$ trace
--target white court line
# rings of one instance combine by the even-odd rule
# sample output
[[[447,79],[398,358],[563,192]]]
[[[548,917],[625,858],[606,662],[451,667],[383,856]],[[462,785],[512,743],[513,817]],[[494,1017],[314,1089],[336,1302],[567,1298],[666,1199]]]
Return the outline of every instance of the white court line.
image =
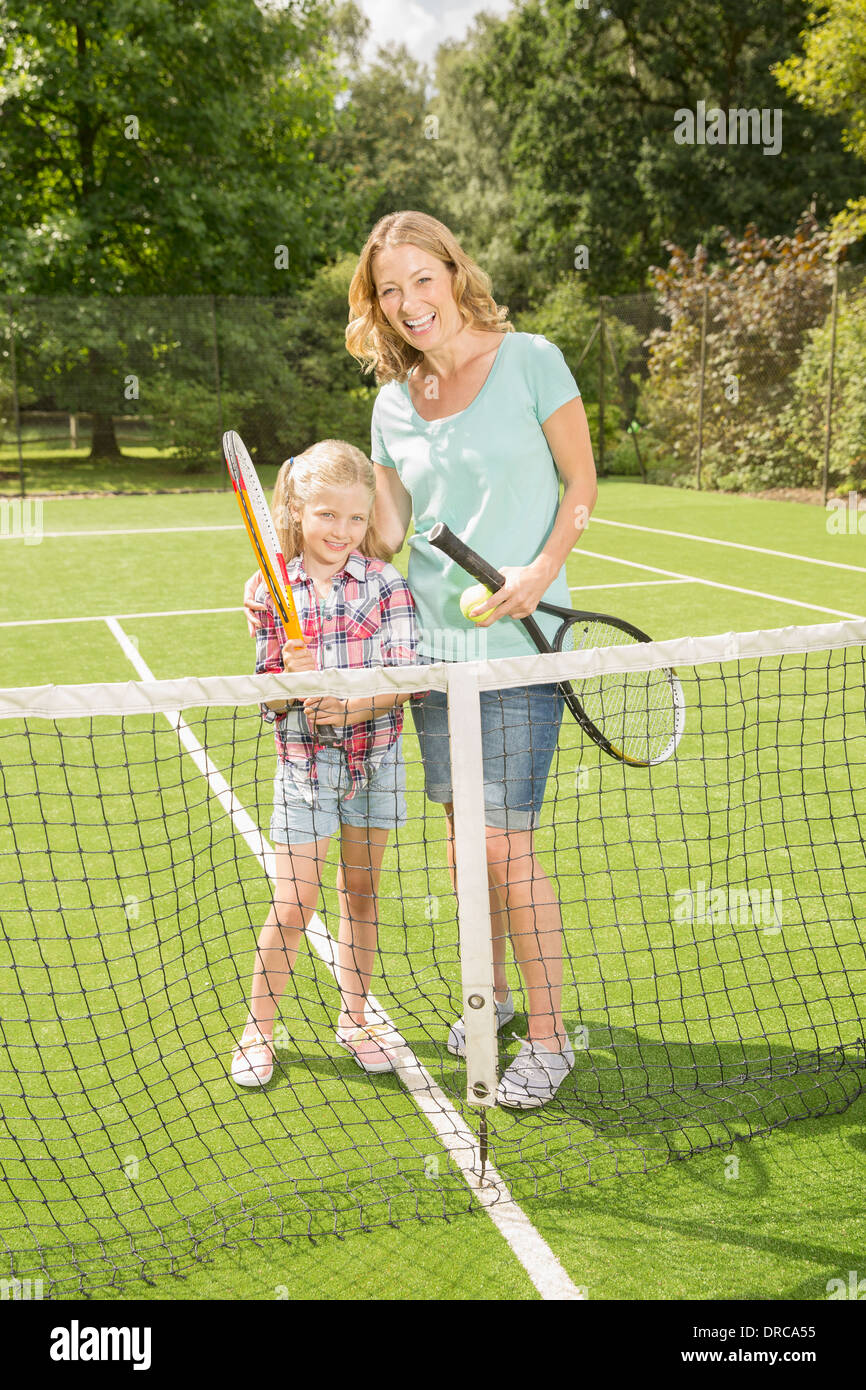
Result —
[[[80,617],[17,620],[0,622],[0,628],[23,626],[49,625],[94,622],[108,622],[115,620],[127,620],[141,618],[161,618],[178,616],[220,614],[244,611],[242,605],[236,607],[127,613],[108,615],[96,615]]]
[[[557,1257],[515,1201],[501,1176],[488,1164],[485,1169],[485,1187],[478,1186],[477,1170],[481,1164],[477,1138],[407,1045],[393,1049],[398,1061],[396,1074],[412,1096],[476,1197],[527,1273],[544,1301],[582,1301],[587,1295],[572,1282]],[[270,878],[274,880],[274,852],[258,826],[254,823],[189,726],[177,712],[164,714],[214,795]],[[336,977],[335,943],[322,920],[315,914],[305,934],[320,957]],[[142,680],[153,681],[154,675],[114,617],[104,620]],[[372,994],[368,998],[371,1011],[392,1027],[393,1022]]]
[[[243,524],[227,524],[222,525],[132,528],[126,529],[117,529],[66,531],[42,531],[32,530],[28,533],[16,534],[0,533],[0,540],[27,540],[31,545],[44,539],[59,538],[124,536],[143,534],[169,534],[199,532],[218,532],[244,530]]]
[[[830,614],[842,618],[861,619],[862,615],[755,590],[676,572],[587,550],[581,545],[577,553],[613,563],[702,585],[764,599],[787,605]]]
[[[570,586],[569,592],[574,593],[586,590],[602,590],[629,587],[645,587],[694,583],[770,600],[786,605],[804,608],[844,618],[859,619],[862,615],[835,609],[694,576],[682,574],[588,550],[581,545],[577,553],[668,577],[661,580],[628,581],[605,584]],[[244,611],[242,606],[234,607],[154,611],[114,614],[113,618],[125,620],[221,614]],[[0,621],[0,629],[4,628],[109,621],[109,615],[90,615],[79,617]]]
[[[665,580],[631,581],[619,582],[610,584],[588,585],[570,586],[569,592],[579,592],[584,590],[603,589],[618,589],[626,587],[646,587],[676,585],[691,582],[686,579],[663,579]]]
[[[688,539],[708,544],[718,545],[791,560],[865,574],[866,567],[825,560],[814,557],[704,536],[593,517],[590,524],[609,525],[620,528],[673,537]]]

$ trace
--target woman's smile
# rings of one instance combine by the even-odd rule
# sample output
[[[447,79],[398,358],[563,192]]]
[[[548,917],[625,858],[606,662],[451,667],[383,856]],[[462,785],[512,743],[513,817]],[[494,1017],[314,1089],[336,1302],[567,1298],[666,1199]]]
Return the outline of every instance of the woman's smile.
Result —
[[[435,311],[431,311],[423,316],[410,319],[404,320],[404,325],[412,335],[414,337],[421,336],[429,332],[432,328],[436,319],[436,315]]]

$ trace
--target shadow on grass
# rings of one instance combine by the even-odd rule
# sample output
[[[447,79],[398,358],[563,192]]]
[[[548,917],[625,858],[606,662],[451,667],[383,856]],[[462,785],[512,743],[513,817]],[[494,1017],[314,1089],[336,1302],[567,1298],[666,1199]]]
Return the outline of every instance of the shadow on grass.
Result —
[[[177,1272],[235,1241],[342,1234],[410,1221],[450,1218],[476,1207],[475,1196],[447,1157],[396,1074],[365,1075],[350,1057],[324,1040],[296,1041],[278,1051],[278,1066],[266,1088],[236,1088],[221,1049],[189,1066],[191,1080],[138,1077],[136,1130],[152,1163],[135,1183],[117,1182],[110,1160],[130,1150],[129,1113],[115,1132],[106,1110],[99,1114],[101,1140],[91,1152],[83,1144],[78,1166],[63,1164],[62,1181],[47,1188],[30,1165],[15,1188],[17,1212],[4,1244],[17,1277],[46,1276],[55,1296],[121,1289],[129,1279]],[[648,1172],[713,1148],[726,1148],[797,1119],[843,1111],[863,1091],[863,1053],[838,1050],[799,1056],[791,1050],[729,1044],[665,1044],[629,1029],[609,1029],[594,1019],[588,1026],[592,1047],[577,1055],[575,1070],[552,1104],[535,1112],[488,1110],[491,1161],[519,1200],[543,1197],[547,1215],[573,1210],[578,1189],[610,1177]],[[744,1212],[725,1224],[723,1240],[834,1268],[858,1268],[849,1251],[753,1230]],[[478,1113],[466,1105],[464,1064],[448,1054],[432,1025],[421,1037],[402,1027],[407,1043],[469,1125],[477,1130]],[[659,1217],[642,1210],[640,1191],[631,1184],[612,1205],[639,1228],[658,1229]],[[714,1239],[713,1224],[684,1216],[681,1209],[665,1213],[665,1228],[688,1237]],[[740,1154],[751,1196],[768,1186],[761,1153],[750,1148]],[[501,1068],[516,1054],[518,1019],[503,1041]],[[681,1164],[686,1179],[701,1184],[704,1175]]]

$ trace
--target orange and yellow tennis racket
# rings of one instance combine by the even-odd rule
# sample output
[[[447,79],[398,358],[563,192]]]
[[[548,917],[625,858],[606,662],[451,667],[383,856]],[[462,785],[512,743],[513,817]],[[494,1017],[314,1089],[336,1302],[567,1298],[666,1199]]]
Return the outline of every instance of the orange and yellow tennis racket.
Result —
[[[291,591],[286,565],[270,512],[249,453],[238,434],[232,430],[223,435],[223,451],[243,520],[265,583],[270,593],[288,639],[304,639]]]

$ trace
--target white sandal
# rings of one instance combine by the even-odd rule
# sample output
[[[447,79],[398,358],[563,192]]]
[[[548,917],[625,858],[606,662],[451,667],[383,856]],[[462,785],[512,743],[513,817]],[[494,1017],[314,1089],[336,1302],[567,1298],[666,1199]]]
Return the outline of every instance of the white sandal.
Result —
[[[275,1057],[272,1040],[264,1037],[259,1031],[247,1037],[243,1037],[232,1057],[231,1075],[234,1082],[238,1085],[247,1087],[264,1086],[270,1081],[273,1074]]]
[[[394,1071],[396,1059],[384,1044],[383,1038],[387,1036],[393,1047],[394,1031],[383,1024],[369,1024],[363,1027],[337,1029],[335,1041],[350,1054],[361,1069],[370,1074]]]

